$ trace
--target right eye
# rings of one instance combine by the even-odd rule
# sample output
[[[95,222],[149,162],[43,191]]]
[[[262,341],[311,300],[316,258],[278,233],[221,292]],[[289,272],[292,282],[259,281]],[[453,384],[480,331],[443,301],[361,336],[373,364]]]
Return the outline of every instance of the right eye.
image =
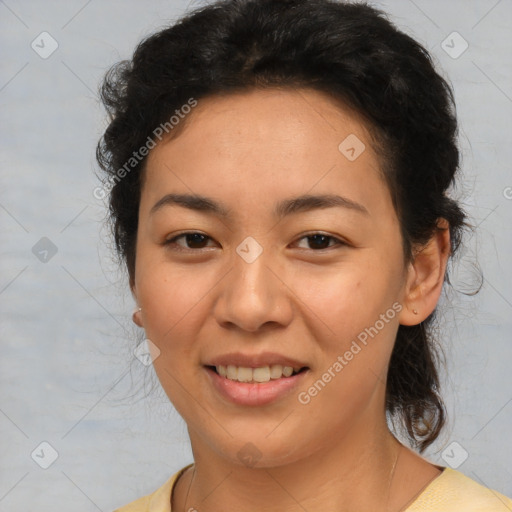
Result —
[[[184,232],[164,242],[164,246],[170,246],[171,250],[186,251],[193,251],[205,248],[204,245],[208,240],[213,240],[209,237],[199,232]],[[177,241],[181,239],[185,241],[186,246],[177,242]]]

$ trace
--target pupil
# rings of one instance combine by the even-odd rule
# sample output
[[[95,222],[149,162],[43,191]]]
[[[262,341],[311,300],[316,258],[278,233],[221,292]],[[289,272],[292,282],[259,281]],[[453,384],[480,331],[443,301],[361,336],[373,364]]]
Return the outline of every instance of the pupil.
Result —
[[[190,245],[199,244],[204,243],[204,240],[205,236],[201,234],[195,233],[187,235],[187,243]]]
[[[309,236],[310,240],[313,240],[313,248],[324,248],[328,246],[328,244],[329,237],[325,235],[311,235],[313,236]]]

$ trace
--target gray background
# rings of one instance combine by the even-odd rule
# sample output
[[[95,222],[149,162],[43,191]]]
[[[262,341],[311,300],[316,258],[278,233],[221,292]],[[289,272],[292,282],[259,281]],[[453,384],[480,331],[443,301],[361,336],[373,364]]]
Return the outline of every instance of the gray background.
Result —
[[[34,1],[0,0],[0,35],[2,51],[0,78],[0,252],[1,359],[0,363],[0,511],[107,511],[155,489],[177,470],[192,460],[184,423],[155,384],[154,376],[131,353],[139,339],[129,320],[134,304],[110,250],[104,205],[92,195],[96,185],[94,147],[106,123],[95,93],[101,77],[113,62],[129,57],[139,39],[178,17],[189,6],[201,2],[110,0]],[[472,478],[503,493],[512,496],[512,439],[511,333],[512,284],[510,226],[512,222],[511,123],[512,100],[511,49],[512,4],[511,0],[399,1],[373,2],[388,11],[395,23],[426,45],[455,88],[461,127],[464,181],[454,192],[463,201],[478,228],[452,277],[457,290],[470,290],[479,285],[474,263],[479,263],[485,276],[482,291],[473,298],[450,291],[452,306],[443,313],[444,345],[448,362],[443,389],[451,419],[447,429],[427,456],[441,465],[451,464]],[[30,46],[42,31],[48,31],[60,46],[51,56],[43,60]],[[57,248],[56,254],[40,252],[49,246],[33,246],[46,236]],[[51,462],[52,449],[37,447],[46,440],[59,455],[47,470],[37,465]],[[456,59],[464,43],[453,31],[458,32],[470,46]]]

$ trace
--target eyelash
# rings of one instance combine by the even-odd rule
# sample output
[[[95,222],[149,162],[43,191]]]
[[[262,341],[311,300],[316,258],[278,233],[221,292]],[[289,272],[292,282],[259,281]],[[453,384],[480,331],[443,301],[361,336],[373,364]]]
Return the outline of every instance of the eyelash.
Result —
[[[212,240],[212,238],[199,232],[191,231],[182,233],[164,242],[164,246],[174,246],[173,250],[179,251],[190,252],[190,251],[195,252],[206,248],[193,249],[195,248],[184,248],[176,244],[176,241],[189,235],[201,235],[205,239],[202,241]],[[305,235],[298,239],[299,241],[305,239],[311,238],[315,236],[321,236],[330,240],[334,240],[336,243],[326,248],[318,249],[305,249],[315,252],[320,252],[325,251],[337,246],[348,246],[348,244],[342,240],[331,235],[327,235],[323,233],[318,232],[314,232],[309,234]]]

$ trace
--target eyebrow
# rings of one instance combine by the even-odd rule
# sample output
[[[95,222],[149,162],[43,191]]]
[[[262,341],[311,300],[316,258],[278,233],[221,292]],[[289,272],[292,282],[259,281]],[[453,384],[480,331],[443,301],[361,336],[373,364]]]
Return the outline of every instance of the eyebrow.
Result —
[[[329,194],[315,195],[306,195],[280,201],[275,207],[273,212],[274,216],[280,219],[293,214],[310,211],[317,209],[323,209],[335,207],[340,207],[352,210],[369,216],[368,210],[363,205],[352,200],[338,195]],[[212,198],[196,194],[176,194],[172,193],[164,196],[154,204],[150,211],[150,215],[160,210],[165,206],[180,206],[192,210],[210,213],[223,218],[231,218],[232,214],[230,210]]]

